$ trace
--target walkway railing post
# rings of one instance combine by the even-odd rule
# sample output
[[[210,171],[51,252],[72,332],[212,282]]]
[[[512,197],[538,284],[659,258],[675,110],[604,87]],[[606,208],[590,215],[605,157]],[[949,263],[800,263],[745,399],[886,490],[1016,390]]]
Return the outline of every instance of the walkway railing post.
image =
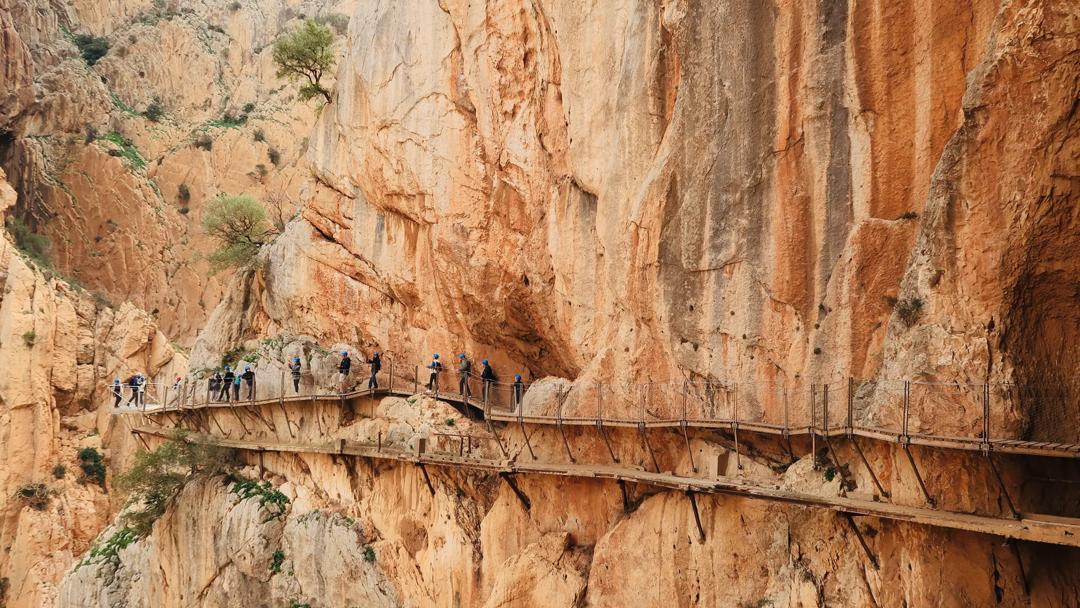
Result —
[[[849,439],[853,434],[853,415],[854,393],[854,379],[849,376],[848,381],[847,410],[847,427],[846,432]]]
[[[393,392],[394,378],[394,361],[392,360],[390,361],[389,380],[389,387],[388,389],[391,394]]]
[[[812,446],[811,452],[812,458],[812,468],[815,470],[819,469],[817,460],[816,441],[816,383],[811,383],[810,387],[811,391],[810,400],[810,411],[811,415],[810,426],[810,434]]]
[[[166,409],[168,408],[168,397],[169,385],[166,383],[163,392],[162,407]],[[145,410],[145,403],[144,408]]]
[[[414,394],[418,393],[419,369],[419,365],[414,365],[414,388],[413,392]]]
[[[825,437],[828,437],[829,431],[829,384],[825,383],[823,386],[823,433]]]
[[[739,401],[738,396],[738,384],[737,382],[733,384],[732,400],[733,404],[733,419],[731,426],[733,433],[735,451],[737,466],[737,468],[740,472],[743,468],[741,462],[741,453],[739,447],[738,428],[739,414],[738,405]]]
[[[982,404],[983,414],[983,450],[988,452],[990,444],[990,422],[989,418],[990,410],[990,406],[989,399],[990,391],[988,383],[984,383],[983,386]]]
[[[902,434],[902,440],[906,445],[909,441],[909,418],[910,396],[910,381],[904,381],[903,386],[903,411]]]
[[[283,405],[284,401],[286,377],[285,371],[281,370],[280,374],[279,393],[279,404]]]

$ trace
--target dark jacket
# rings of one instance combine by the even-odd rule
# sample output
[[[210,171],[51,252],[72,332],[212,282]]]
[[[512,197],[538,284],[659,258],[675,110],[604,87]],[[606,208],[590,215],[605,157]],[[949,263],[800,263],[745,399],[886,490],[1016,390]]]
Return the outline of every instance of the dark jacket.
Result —
[[[244,370],[246,371],[242,374],[242,378],[249,384],[253,383],[255,376],[254,370]]]
[[[290,364],[289,368],[291,372],[292,378],[298,378],[301,376],[302,364],[298,362],[293,362],[295,363]]]
[[[468,358],[460,360],[459,368],[459,375],[462,379],[466,379],[470,374],[472,369],[472,365]]]
[[[225,385],[231,384],[236,376],[231,371],[227,371],[222,378]]]
[[[370,370],[372,374],[379,372],[381,369],[381,357],[376,355],[369,359],[368,362],[370,365]]]
[[[496,377],[490,365],[484,365],[482,370],[481,377],[483,380],[490,381],[496,381]]]
[[[338,369],[340,373],[344,373],[346,374],[350,371],[351,365],[351,359],[346,356],[340,361]]]

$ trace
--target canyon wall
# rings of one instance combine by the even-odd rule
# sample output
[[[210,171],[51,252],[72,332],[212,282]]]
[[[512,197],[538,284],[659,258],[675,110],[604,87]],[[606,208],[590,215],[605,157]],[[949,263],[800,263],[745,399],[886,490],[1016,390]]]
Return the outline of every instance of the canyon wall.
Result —
[[[8,578],[7,605],[219,605],[229,596],[276,604],[455,605],[695,605],[1073,605],[1079,592],[1066,574],[1076,552],[1027,546],[1028,589],[1015,556],[998,539],[872,522],[883,571],[871,571],[844,521],[829,514],[734,498],[701,499],[709,541],[697,545],[684,496],[657,492],[625,514],[618,485],[522,479],[535,507],[526,513],[498,479],[437,473],[434,497],[413,468],[338,461],[328,456],[267,456],[248,463],[292,498],[289,512],[272,521],[213,479],[188,487],[148,537],[121,551],[119,563],[76,564],[122,503],[99,488],[51,474],[81,447],[101,447],[112,470],[131,456],[127,430],[110,418],[103,382],[138,369],[159,377],[214,366],[235,346],[258,351],[267,339],[382,351],[402,366],[463,351],[490,359],[502,378],[560,376],[578,387],[706,380],[748,386],[757,414],[778,408],[775,392],[805,396],[810,383],[868,380],[877,388],[901,379],[994,385],[996,430],[1077,442],[1076,267],[1080,7],[1066,0],[626,1],[420,0],[223,2],[0,0],[0,162],[17,194],[2,190],[8,214],[51,239],[46,273],[0,242],[0,267],[7,268],[0,320],[0,358],[13,367],[2,393],[2,576]],[[205,257],[213,245],[197,227],[207,198],[242,191],[263,199],[284,227],[253,268],[211,275]],[[332,103],[302,105],[274,74],[269,45],[308,16],[330,19],[339,35]],[[929,480],[946,507],[982,511],[1003,508],[983,465],[965,456],[925,453]],[[978,401],[914,403],[917,428],[971,434],[982,416]],[[922,500],[897,451],[873,448],[870,457],[899,503]],[[870,421],[895,423],[895,399],[875,388],[859,403]],[[79,33],[104,36],[110,51],[89,66],[73,42]],[[53,498],[40,512],[15,495],[29,483],[47,483]],[[805,445],[788,481],[818,485]],[[755,452],[747,466],[763,476],[780,463]],[[278,548],[286,554],[285,574],[272,576],[267,565]],[[255,366],[277,376],[281,350]],[[1019,485],[1026,463],[1010,462],[1006,478]],[[168,341],[192,346],[190,368]],[[539,434],[540,445],[558,451],[557,437]],[[164,116],[146,116],[156,98]],[[374,546],[374,563],[356,556]]]

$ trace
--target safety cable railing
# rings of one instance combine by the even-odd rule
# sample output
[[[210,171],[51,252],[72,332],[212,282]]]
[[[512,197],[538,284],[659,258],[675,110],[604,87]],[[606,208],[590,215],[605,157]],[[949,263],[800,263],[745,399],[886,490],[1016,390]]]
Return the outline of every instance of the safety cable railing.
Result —
[[[790,381],[721,382],[573,383],[566,392],[557,392],[558,400],[537,399],[538,407],[524,407],[533,384],[483,380],[473,371],[463,381],[459,370],[446,366],[439,372],[424,365],[401,365],[384,358],[382,370],[376,376],[378,391],[401,394],[428,393],[436,398],[464,403],[483,411],[489,419],[564,425],[727,428],[786,435],[868,435],[903,443],[952,444],[973,449],[988,449],[995,444],[1033,444],[1044,449],[1080,452],[1080,428],[1066,391],[1054,391],[1010,384],[989,384],[850,379],[819,383],[797,380]],[[256,371],[254,381],[211,386],[208,379],[188,379],[168,385],[150,383],[143,386],[141,399],[130,399],[130,387],[124,386],[124,408],[161,409],[315,399],[335,399],[366,393],[370,374],[353,369],[345,386],[320,385],[307,369],[294,384],[292,374],[286,370],[270,374]],[[540,401],[549,408],[539,411]]]

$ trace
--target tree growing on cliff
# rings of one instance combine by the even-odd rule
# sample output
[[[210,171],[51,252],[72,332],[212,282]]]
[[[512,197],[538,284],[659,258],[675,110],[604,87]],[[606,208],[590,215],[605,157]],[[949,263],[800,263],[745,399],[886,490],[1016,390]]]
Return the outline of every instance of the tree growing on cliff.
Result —
[[[306,101],[321,94],[328,104],[332,101],[331,92],[321,85],[321,78],[333,67],[335,60],[333,51],[334,35],[330,28],[308,18],[300,28],[276,42],[273,49],[273,59],[278,68],[277,78],[286,78],[292,81],[306,81],[299,89],[299,100]]]
[[[276,232],[267,219],[266,209],[255,199],[247,195],[221,195],[208,204],[202,219],[202,225],[207,235],[218,241],[218,247],[209,258],[214,269],[219,270],[231,267],[243,267],[252,262],[259,250]]]

